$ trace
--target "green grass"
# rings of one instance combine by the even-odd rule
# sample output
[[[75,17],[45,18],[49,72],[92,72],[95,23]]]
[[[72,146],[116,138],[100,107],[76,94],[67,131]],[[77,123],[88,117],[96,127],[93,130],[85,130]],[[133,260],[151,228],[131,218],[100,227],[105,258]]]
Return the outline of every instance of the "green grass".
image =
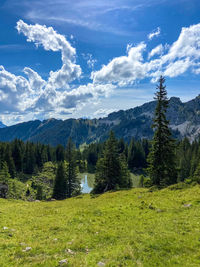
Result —
[[[200,187],[196,186],[179,190],[165,189],[160,191],[150,192],[146,189],[133,189],[104,194],[95,198],[86,195],[63,201],[41,202],[26,202],[14,200],[6,200],[0,199],[0,267],[37,266],[54,267],[59,265],[59,260],[68,259],[68,266],[97,266],[98,262],[103,262],[108,266],[186,266],[200,266]],[[71,249],[75,254],[68,254],[65,249]],[[27,247],[32,247],[30,251],[22,252]],[[183,204],[191,204],[189,207]],[[5,231],[2,227],[8,227]]]

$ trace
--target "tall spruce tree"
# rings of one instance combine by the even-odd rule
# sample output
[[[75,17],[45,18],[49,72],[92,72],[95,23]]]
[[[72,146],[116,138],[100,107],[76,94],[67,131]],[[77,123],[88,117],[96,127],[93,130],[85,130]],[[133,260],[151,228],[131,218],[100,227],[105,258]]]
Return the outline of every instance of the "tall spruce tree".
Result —
[[[75,146],[73,143],[71,138],[68,139],[66,150],[66,158],[67,164],[65,164],[66,169],[66,173],[67,197],[72,197],[72,195],[75,195],[80,193],[80,181],[77,176],[76,163],[76,155]]]
[[[155,94],[155,98],[157,101],[155,112],[154,121],[152,127],[154,129],[154,133],[151,150],[148,156],[148,161],[149,165],[147,169],[149,175],[151,179],[152,184],[161,187],[163,187],[177,182],[177,174],[175,156],[175,143],[171,135],[169,127],[169,122],[166,118],[166,113],[169,103],[167,96],[166,86],[164,85],[165,81],[165,78],[161,76],[158,83],[157,87],[157,91]]]
[[[53,195],[52,197],[58,200],[60,200],[65,199],[67,195],[67,191],[65,170],[64,161],[63,163],[62,161],[58,163],[58,167],[57,169],[55,181],[53,191]]]
[[[118,145],[117,141],[113,132],[111,130],[109,138],[106,143],[102,158],[99,158],[97,162],[95,177],[95,183],[93,191],[95,193],[101,193],[118,188],[126,188],[131,187],[130,174],[128,170],[128,166],[127,165],[125,156],[120,156],[120,155],[118,151]]]

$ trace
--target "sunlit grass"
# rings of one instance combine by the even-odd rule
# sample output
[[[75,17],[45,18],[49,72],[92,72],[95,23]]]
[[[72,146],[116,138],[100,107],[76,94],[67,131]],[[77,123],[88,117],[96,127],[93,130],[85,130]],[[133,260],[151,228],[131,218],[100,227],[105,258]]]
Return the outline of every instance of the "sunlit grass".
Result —
[[[94,198],[89,195],[85,195],[63,201],[41,202],[28,202],[0,199],[0,267],[21,266],[38,266],[53,267],[58,266],[60,260],[67,259],[69,266],[97,266],[100,261],[110,266],[200,266],[200,187],[196,186],[191,188],[176,190],[165,189],[160,191],[150,192],[146,189],[133,189],[104,194]],[[31,247],[30,251],[23,251],[27,247]],[[65,252],[70,248],[73,253]]]

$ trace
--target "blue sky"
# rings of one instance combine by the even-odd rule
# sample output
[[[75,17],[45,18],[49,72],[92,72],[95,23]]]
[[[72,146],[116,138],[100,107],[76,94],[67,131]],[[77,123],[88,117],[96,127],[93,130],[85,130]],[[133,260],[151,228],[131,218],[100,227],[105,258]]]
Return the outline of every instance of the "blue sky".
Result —
[[[116,110],[135,107],[153,99],[157,79],[162,73],[166,78],[166,83],[169,96],[179,96],[183,102],[196,97],[200,92],[200,1],[196,0],[111,0],[73,0],[19,0],[1,0],[0,9],[0,120],[9,125],[24,121],[38,119],[58,118],[65,119],[72,117],[100,117]]]

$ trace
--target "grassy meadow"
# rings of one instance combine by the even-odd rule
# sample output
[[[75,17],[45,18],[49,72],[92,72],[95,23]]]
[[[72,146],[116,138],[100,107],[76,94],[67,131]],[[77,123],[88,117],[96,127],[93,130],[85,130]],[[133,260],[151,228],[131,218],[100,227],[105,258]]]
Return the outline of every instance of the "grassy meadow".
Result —
[[[0,267],[14,267],[43,266],[47,267],[64,266],[137,266],[200,266],[200,186],[177,190],[176,185],[172,187],[158,191],[152,192],[147,189],[138,188],[104,194],[93,198],[88,194],[62,201],[40,202],[28,202],[0,199]],[[67,264],[58,264],[63,259],[67,259]]]

